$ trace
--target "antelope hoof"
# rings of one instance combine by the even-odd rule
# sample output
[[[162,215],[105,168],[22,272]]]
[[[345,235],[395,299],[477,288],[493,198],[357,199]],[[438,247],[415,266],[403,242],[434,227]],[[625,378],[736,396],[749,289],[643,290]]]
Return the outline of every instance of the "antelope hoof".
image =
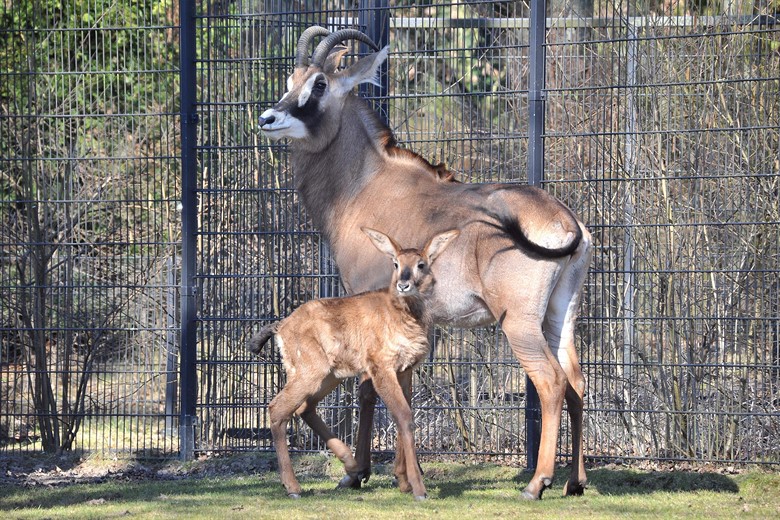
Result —
[[[371,475],[371,469],[367,468],[359,471],[355,474],[354,479],[355,479],[350,486],[354,489],[360,489],[362,484],[367,483]]]
[[[298,493],[288,493],[287,497],[288,496],[291,499],[296,499],[296,500],[301,498],[301,495]]]
[[[428,499],[427,493],[422,495],[416,496],[414,497],[415,501],[424,501]]]
[[[568,481],[567,482],[564,488],[564,496],[582,496],[586,487],[586,482]]]

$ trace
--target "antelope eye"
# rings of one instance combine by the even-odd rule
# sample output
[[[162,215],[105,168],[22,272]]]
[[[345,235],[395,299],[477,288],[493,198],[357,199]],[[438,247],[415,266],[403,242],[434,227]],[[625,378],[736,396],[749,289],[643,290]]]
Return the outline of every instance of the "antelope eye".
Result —
[[[399,265],[397,261],[395,260],[393,260],[393,265],[395,269],[398,269]]]
[[[421,262],[417,266],[419,270],[421,270],[425,269],[425,263]]]
[[[315,93],[319,95],[323,94],[326,89],[327,85],[328,84],[324,81],[320,80],[314,83],[313,89],[313,93]]]

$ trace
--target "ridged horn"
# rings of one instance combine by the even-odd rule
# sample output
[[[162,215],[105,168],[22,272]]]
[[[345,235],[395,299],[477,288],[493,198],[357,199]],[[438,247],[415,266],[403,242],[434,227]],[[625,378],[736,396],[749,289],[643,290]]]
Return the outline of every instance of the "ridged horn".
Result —
[[[310,44],[313,38],[319,36],[326,36],[330,34],[329,30],[320,26],[311,26],[302,33],[297,43],[295,67],[308,67],[309,63],[309,50]]]
[[[379,47],[366,35],[358,30],[350,29],[344,29],[330,34],[318,44],[312,56],[312,64],[316,66],[322,67],[326,58],[332,49],[338,44],[346,40],[351,39],[358,40],[370,46],[373,50],[378,51]]]

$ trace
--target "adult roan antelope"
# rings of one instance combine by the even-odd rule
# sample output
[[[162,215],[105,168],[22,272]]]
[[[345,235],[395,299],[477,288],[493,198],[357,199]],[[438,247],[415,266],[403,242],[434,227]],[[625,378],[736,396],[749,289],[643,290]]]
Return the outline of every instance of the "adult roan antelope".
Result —
[[[392,258],[394,268],[389,288],[346,297],[316,300],[305,303],[284,320],[266,326],[250,340],[249,349],[256,355],[272,335],[276,337],[288,378],[287,383],[269,405],[271,429],[282,482],[290,498],[300,498],[301,488],[294,474],[286,442],[287,421],[297,412],[343,463],[347,471],[357,471],[357,465],[348,447],[339,440],[316,413],[316,405],[345,378],[363,375],[370,377],[396,423],[399,437],[395,469],[401,491],[410,490],[419,501],[427,497],[417,460],[413,432],[413,418],[409,393],[413,371],[430,351],[428,335],[432,323],[427,306],[435,281],[430,268],[434,261],[460,232],[456,229],[433,236],[422,250],[401,248],[393,239],[375,230],[363,228],[379,251]]]
[[[591,238],[586,228],[563,203],[539,188],[516,184],[472,184],[449,182],[441,169],[416,154],[398,147],[393,135],[365,101],[351,93],[356,85],[366,82],[376,84],[379,66],[388,58],[388,47],[379,50],[367,35],[349,28],[332,33],[317,26],[308,28],[299,38],[294,71],[287,81],[287,91],[274,107],[263,112],[258,121],[262,133],[272,140],[288,138],[295,183],[310,217],[328,241],[346,290],[353,294],[386,286],[390,278],[381,266],[385,259],[358,230],[363,226],[383,230],[401,243],[419,247],[429,237],[458,225],[461,237],[441,255],[433,269],[437,282],[430,304],[434,323],[462,327],[477,327],[498,321],[515,355],[538,391],[541,403],[542,429],[536,471],[521,496],[537,500],[552,482],[557,439],[564,399],[571,419],[573,468],[563,493],[570,495],[582,495],[586,482],[582,448],[582,420],[585,385],[574,343],[574,331],[581,290],[591,258]],[[358,470],[349,472],[340,485],[357,487],[370,476],[370,440],[376,394],[370,380],[361,382],[359,430],[355,456]],[[348,40],[361,40],[376,50],[345,69],[337,68],[347,49],[338,44]],[[324,37],[309,58],[310,42],[319,35]]]

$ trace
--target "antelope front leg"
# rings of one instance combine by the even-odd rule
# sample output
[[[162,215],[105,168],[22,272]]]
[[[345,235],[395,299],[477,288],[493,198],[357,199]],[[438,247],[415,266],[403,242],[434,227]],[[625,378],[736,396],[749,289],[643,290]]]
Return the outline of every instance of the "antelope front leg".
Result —
[[[377,398],[373,383],[370,378],[366,378],[359,384],[358,395],[360,407],[357,440],[355,444],[355,464],[356,470],[342,478],[338,487],[343,488],[350,487],[354,489],[360,489],[362,484],[369,480],[371,473],[371,438],[373,427],[373,421]]]

